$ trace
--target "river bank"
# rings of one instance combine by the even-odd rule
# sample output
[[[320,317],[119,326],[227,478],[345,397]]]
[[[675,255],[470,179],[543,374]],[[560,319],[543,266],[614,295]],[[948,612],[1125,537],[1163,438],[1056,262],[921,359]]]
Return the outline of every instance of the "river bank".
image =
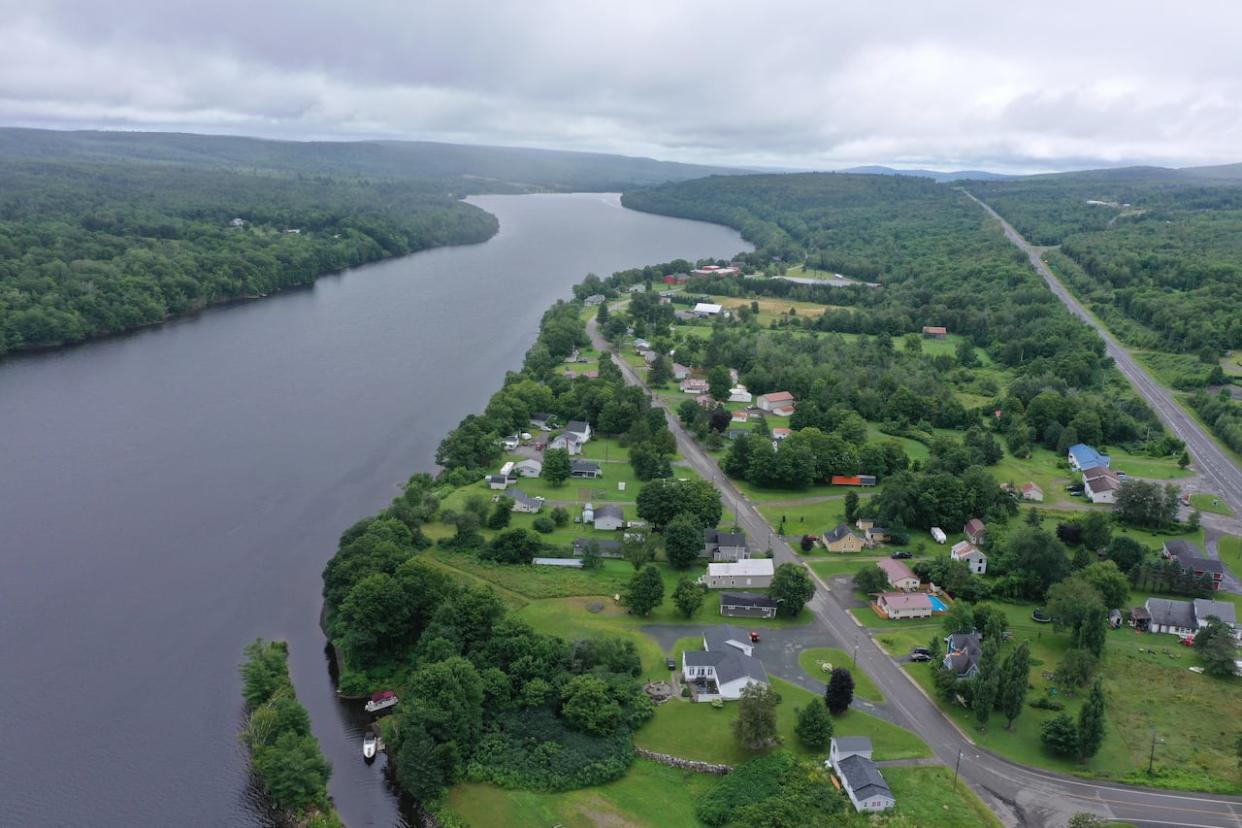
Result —
[[[469,200],[500,219],[500,232],[484,244],[436,249],[321,278],[310,287],[167,323],[137,334],[0,362],[0,521],[8,533],[0,552],[6,590],[0,605],[0,645],[10,669],[0,672],[0,693],[11,699],[37,698],[53,685],[63,697],[62,716],[34,721],[19,704],[0,711],[0,730],[15,743],[40,748],[0,754],[0,795],[10,821],[36,827],[73,823],[178,824],[191,811],[201,823],[267,827],[269,820],[248,795],[247,756],[235,737],[239,715],[237,653],[257,635],[290,642],[289,670],[322,749],[334,769],[328,790],[347,825],[401,825],[400,803],[378,763],[366,767],[358,753],[367,718],[337,697],[319,624],[321,572],[344,527],[388,504],[412,469],[431,467],[437,442],[467,412],[480,409],[533,338],[543,311],[583,276],[680,257],[729,256],[748,245],[726,227],[621,210],[616,194],[485,196]]]

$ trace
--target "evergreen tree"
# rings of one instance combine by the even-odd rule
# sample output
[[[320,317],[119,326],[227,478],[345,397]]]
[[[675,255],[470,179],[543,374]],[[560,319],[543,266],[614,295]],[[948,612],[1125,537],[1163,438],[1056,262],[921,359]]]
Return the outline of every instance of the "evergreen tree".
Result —
[[[1013,723],[1022,711],[1028,691],[1030,666],[1029,645],[1028,641],[1023,641],[1009,653],[1004,662],[1001,673],[1001,682],[998,703],[1000,709],[1006,719],[1006,728],[1012,730]]]
[[[601,327],[605,325],[609,321],[610,313],[607,302],[603,302],[598,307],[596,315],[596,320]]]
[[[650,367],[647,380],[649,385],[653,388],[658,388],[662,386],[670,380],[672,376],[671,366],[669,365],[669,361],[665,355],[659,354]]]
[[[1085,761],[1097,753],[1103,741],[1104,733],[1105,700],[1101,680],[1097,679],[1093,685],[1087,700],[1079,712],[1078,725],[1078,755],[1080,760]]]
[[[998,654],[998,643],[996,639],[986,639],[983,647],[978,674],[974,680],[972,705],[980,731],[986,727],[993,708],[997,701],[1000,677],[1000,668]]]
[[[795,733],[798,739],[805,747],[817,750],[821,750],[828,746],[834,730],[833,722],[825,706],[815,701],[811,701],[799,710],[795,729]]]
[[[1101,605],[1089,607],[1080,621],[1075,633],[1075,647],[1083,649],[1097,657],[1101,656],[1106,641],[1107,629],[1107,612]]]
[[[829,712],[835,715],[839,715],[847,710],[852,702],[853,698],[855,683],[849,670],[843,667],[836,667],[831,671],[830,678],[825,691],[825,703]]]
[[[855,491],[849,491],[845,496],[844,502],[845,516],[846,522],[853,524],[857,519],[857,515],[859,504],[859,497]]]

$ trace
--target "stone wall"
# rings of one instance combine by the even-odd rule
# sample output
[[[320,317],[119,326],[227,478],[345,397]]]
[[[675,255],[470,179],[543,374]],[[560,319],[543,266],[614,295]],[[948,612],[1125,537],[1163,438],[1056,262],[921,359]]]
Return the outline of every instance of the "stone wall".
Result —
[[[718,775],[725,775],[732,771],[732,767],[728,765],[689,760],[670,755],[658,753],[635,747],[635,754],[640,757],[669,766],[694,772]]]

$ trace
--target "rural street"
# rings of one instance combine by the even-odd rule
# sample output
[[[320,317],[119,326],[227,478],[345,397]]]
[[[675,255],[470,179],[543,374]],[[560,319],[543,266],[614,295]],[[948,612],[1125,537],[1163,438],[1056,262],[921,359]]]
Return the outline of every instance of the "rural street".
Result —
[[[1082,306],[1048,268],[1041,258],[1039,250],[1029,243],[991,207],[968,192],[962,191],[1001,224],[1007,239],[1026,254],[1034,268],[1045,281],[1055,296],[1063,302],[1072,313],[1094,329],[1106,344],[1107,352],[1121,371],[1170,430],[1189,447],[1193,467],[1200,471],[1227,503],[1236,508],[1242,508],[1242,471],[1201,426],[1173,398],[1170,392],[1153,380],[1111,333]]]
[[[857,662],[883,692],[890,717],[925,740],[943,764],[953,768],[960,758],[960,776],[1008,826],[1063,826],[1075,812],[1087,811],[1144,826],[1181,826],[1242,828],[1242,797],[1170,792],[1081,780],[1018,765],[980,748],[944,716],[901,667],[857,623],[826,582],[807,569],[820,587],[809,605],[818,620],[807,629],[806,647],[833,645],[851,651],[857,644]],[[691,467],[720,490],[725,508],[735,513],[738,523],[756,546],[770,545],[776,563],[801,562],[799,556],[774,532],[754,506],[732,484],[670,410],[656,399],[664,411],[680,452]],[[646,388],[635,369],[614,354],[612,359],[628,383]],[[602,353],[612,353],[593,319],[586,325],[594,347]]]

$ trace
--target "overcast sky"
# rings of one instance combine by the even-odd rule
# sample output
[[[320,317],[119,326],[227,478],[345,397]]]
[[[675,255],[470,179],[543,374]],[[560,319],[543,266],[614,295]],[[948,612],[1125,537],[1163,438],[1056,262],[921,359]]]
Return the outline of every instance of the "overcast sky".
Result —
[[[293,138],[402,138],[604,151],[708,163],[834,168],[866,163],[1027,171],[1138,163],[1181,165],[1242,161],[1242,2],[1217,2],[927,2],[688,2],[684,0],[430,2],[426,0],[194,0],[0,0],[0,123],[7,125],[214,132]]]

